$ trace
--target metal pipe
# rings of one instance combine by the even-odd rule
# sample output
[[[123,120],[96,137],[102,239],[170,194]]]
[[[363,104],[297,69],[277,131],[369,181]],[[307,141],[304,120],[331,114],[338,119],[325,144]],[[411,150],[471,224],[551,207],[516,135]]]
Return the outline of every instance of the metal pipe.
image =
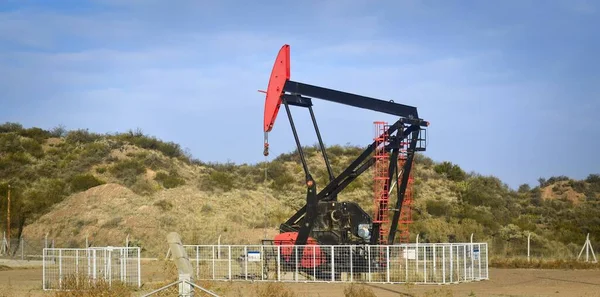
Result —
[[[306,179],[307,181],[311,179],[307,164],[305,158],[299,139],[293,120],[289,106],[286,100],[283,100],[284,105],[290,122],[291,127],[294,137],[298,150],[299,154],[305,173]]]
[[[318,126],[316,120],[313,110],[311,106],[308,107],[311,117],[316,133],[318,140],[324,159],[327,169],[329,177],[330,182],[331,181],[335,178],[326,152]],[[333,200],[337,200],[335,197]]]

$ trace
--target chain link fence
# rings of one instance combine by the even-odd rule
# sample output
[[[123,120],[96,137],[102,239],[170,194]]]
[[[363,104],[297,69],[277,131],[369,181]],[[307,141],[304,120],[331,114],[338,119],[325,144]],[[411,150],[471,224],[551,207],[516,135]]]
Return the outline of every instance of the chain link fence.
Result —
[[[141,287],[140,248],[134,247],[96,247],[92,248],[43,248],[43,290],[66,289],[73,289],[84,288],[97,282],[107,283],[109,286],[117,282],[123,285]]]
[[[263,245],[184,245],[191,262],[194,264],[196,280],[242,280],[265,281],[310,282],[348,282],[395,283],[453,283],[484,280],[488,279],[488,250],[487,243],[445,243],[435,244],[427,243],[425,244],[412,244],[369,246],[339,246],[317,245],[295,246]]]

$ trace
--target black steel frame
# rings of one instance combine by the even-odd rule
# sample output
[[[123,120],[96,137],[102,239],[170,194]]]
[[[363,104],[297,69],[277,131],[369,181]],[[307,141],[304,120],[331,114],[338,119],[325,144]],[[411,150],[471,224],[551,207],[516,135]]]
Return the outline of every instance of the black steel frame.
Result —
[[[425,147],[418,147],[420,131],[429,124],[425,121],[419,118],[416,107],[396,103],[325,88],[292,81],[287,81],[284,87],[284,93],[282,99],[291,127],[305,174],[307,189],[306,205],[299,210],[280,227],[281,232],[299,232],[294,244],[299,245],[306,244],[314,223],[317,212],[318,201],[337,201],[337,195],[353,181],[375,163],[374,158],[369,158],[376,148],[376,142],[371,143],[345,170],[336,177],[333,172],[326,152],[312,107],[312,98],[314,98],[394,115],[401,117],[388,128],[385,149],[391,152],[388,172],[389,176],[387,186],[389,190],[391,182],[395,179],[398,185],[396,204],[388,238],[388,244],[393,244],[402,205],[414,157],[415,151],[424,151]],[[310,173],[292,116],[289,106],[308,107],[327,169],[330,181],[322,190],[317,193],[316,183]],[[398,180],[398,174],[397,161],[402,141],[408,138],[410,142],[407,149],[407,160],[402,169],[402,180]],[[378,235],[380,226],[374,223],[373,230],[373,235]],[[371,236],[371,244],[376,244],[378,236]]]

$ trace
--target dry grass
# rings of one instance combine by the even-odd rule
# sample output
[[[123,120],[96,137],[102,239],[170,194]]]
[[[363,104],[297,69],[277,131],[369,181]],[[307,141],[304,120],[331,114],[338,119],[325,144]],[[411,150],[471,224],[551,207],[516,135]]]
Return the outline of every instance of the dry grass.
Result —
[[[119,282],[115,281],[109,283],[105,280],[100,279],[93,282],[85,277],[80,277],[74,276],[72,277],[66,277],[62,283],[63,290],[55,291],[53,295],[55,297],[117,297],[132,296],[133,292],[133,289]]]
[[[344,296],[347,297],[376,297],[378,296],[374,293],[372,289],[362,284],[355,284],[353,283],[344,288]]]
[[[574,260],[550,259],[533,259],[529,261],[525,258],[490,258],[489,266],[497,268],[522,268],[545,269],[600,269],[600,263],[584,262]]]
[[[115,184],[105,184],[74,195],[56,205],[52,211],[26,227],[24,233],[27,238],[44,238],[46,232],[55,240],[57,246],[63,246],[72,239],[82,247],[86,235],[90,236],[90,241],[97,246],[107,245],[120,246],[124,245],[126,236],[142,245],[144,256],[163,256],[167,249],[166,242],[166,235],[173,231],[180,233],[187,244],[208,243],[215,243],[220,234],[222,242],[233,244],[257,243],[264,233],[264,200],[266,194],[267,202],[267,225],[270,236],[276,233],[276,229],[282,220],[291,214],[291,208],[275,197],[272,192],[262,190],[235,190],[228,192],[199,192],[194,184],[158,192],[147,197],[140,196],[123,186]],[[171,207],[167,212],[162,205],[168,202]]]

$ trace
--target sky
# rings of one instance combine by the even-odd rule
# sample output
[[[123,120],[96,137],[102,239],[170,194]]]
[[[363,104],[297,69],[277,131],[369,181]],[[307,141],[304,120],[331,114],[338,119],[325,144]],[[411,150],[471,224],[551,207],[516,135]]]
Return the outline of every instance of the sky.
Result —
[[[564,175],[581,180],[591,173],[599,173],[600,123],[600,2],[580,0],[550,1],[430,1],[408,0],[382,1],[352,0],[287,1],[121,0],[59,0],[55,1],[0,0],[0,122],[18,122],[27,127],[85,129],[100,133],[122,132],[138,128],[149,135],[178,143],[198,159],[208,162],[254,163],[263,161],[263,121],[264,95],[257,91],[266,89],[276,54],[284,43],[291,46],[291,80],[418,107],[419,116],[430,122],[426,155],[437,161],[451,161],[469,172],[497,176],[514,189],[525,182],[537,186],[537,178]],[[374,137],[373,121],[396,121],[393,116],[314,99],[314,110],[325,144],[369,145]],[[281,112],[269,137],[271,158],[296,149],[287,115]],[[308,111],[294,107],[292,111],[303,145],[311,145],[317,142]]]

